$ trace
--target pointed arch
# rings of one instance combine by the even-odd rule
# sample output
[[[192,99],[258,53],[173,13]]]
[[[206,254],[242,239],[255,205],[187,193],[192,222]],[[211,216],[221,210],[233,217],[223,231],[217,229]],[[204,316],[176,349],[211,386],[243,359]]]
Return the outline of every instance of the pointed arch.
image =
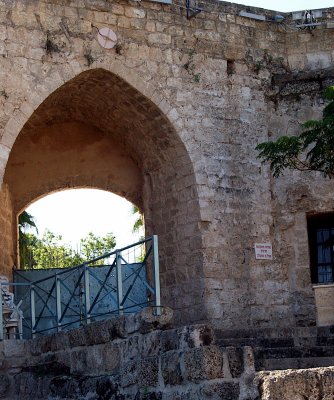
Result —
[[[13,214],[17,214],[24,206],[37,198],[54,191],[72,187],[95,187],[121,195],[137,205],[145,212],[146,233],[160,235],[161,280],[164,303],[177,310],[177,319],[202,320],[205,312],[202,306],[202,314],[193,311],[202,302],[203,286],[203,275],[201,257],[201,235],[199,229],[200,214],[195,175],[191,159],[175,127],[178,118],[177,113],[159,93],[157,89],[140,79],[132,70],[128,71],[115,62],[106,68],[87,69],[75,75],[66,71],[68,79],[65,84],[61,69],[53,83],[28,96],[26,103],[22,105],[17,120],[15,114],[7,125],[1,144],[10,150],[4,180],[11,194]]]

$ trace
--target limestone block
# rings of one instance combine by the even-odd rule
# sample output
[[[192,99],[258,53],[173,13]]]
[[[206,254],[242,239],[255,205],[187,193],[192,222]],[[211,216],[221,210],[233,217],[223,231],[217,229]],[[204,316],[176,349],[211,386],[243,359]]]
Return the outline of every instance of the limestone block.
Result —
[[[90,345],[105,343],[109,341],[110,339],[109,324],[108,324],[104,321],[99,322],[92,324],[87,325],[84,329],[86,337],[87,337],[87,344]]]
[[[136,314],[128,314],[125,320],[125,331],[128,333],[126,334],[131,334],[139,331],[140,327],[140,321]]]
[[[146,14],[145,10],[137,8],[130,7],[126,7],[125,10],[125,16],[129,17],[130,18],[145,18]]]
[[[179,348],[179,334],[178,330],[168,330],[160,332],[160,341],[161,351],[163,352],[167,352],[171,350],[175,350]]]
[[[164,44],[166,45],[171,43],[171,35],[164,33],[150,33],[148,36],[148,42],[151,44]]]
[[[80,393],[79,382],[69,376],[57,376],[52,378],[50,382],[46,382],[44,383],[50,387],[48,387],[50,394],[49,398],[76,398],[75,396]],[[85,382],[81,382],[82,386],[86,386]]]
[[[121,381],[120,379],[121,386],[125,388],[138,382],[138,371],[140,367],[138,360],[132,360],[130,361],[122,364],[120,373]]]
[[[52,351],[59,351],[64,350],[70,347],[69,342],[69,337],[67,332],[62,332],[55,335],[54,334],[54,339],[53,344]]]
[[[120,4],[115,3],[113,4],[112,5],[112,13],[118,15],[124,15],[124,6]]]
[[[128,360],[136,359],[138,356],[139,343],[140,337],[139,335],[129,337],[126,341],[121,341],[119,344],[120,351],[121,353],[122,359],[125,363]]]
[[[10,149],[2,144],[0,144],[0,183],[2,183],[2,179],[1,179],[5,169],[10,151]]]
[[[110,348],[106,351],[105,346],[91,346],[86,349],[86,356],[82,357],[83,362],[83,366],[86,358],[87,362],[85,369],[85,374],[89,375],[90,374],[98,375],[99,374],[106,371],[112,371],[117,364],[118,366],[119,358],[115,357],[115,353],[109,350]],[[108,361],[108,365],[105,364],[105,361]],[[105,357],[107,354],[109,357]],[[79,361],[81,358],[79,355]]]
[[[84,327],[79,327],[81,328],[74,329],[69,331],[68,334],[69,343],[71,347],[72,348],[80,346],[85,346],[87,338],[85,334]]]
[[[185,369],[184,374],[184,378],[190,381],[197,382],[208,379],[224,378],[223,365],[223,353],[222,349],[213,345],[204,347],[192,349],[185,352],[184,355],[184,363]]]
[[[210,399],[215,400],[223,399],[234,400],[238,400],[240,391],[239,387],[239,383],[233,382],[217,382],[213,383],[207,383],[202,387],[200,392],[202,400]]]
[[[121,359],[120,348],[118,344],[111,343],[107,343],[101,347],[103,363],[103,371],[110,373],[111,373],[118,369],[120,365]]]
[[[180,335],[180,346],[182,349],[186,349],[199,347],[206,346],[210,345],[213,341],[214,337],[214,333],[212,328],[207,325],[195,325],[193,326],[185,327],[181,330]]]
[[[157,386],[159,378],[158,376],[159,370],[159,366],[158,357],[151,357],[143,360],[141,360],[138,373],[138,384],[139,388],[142,388],[153,387]]]
[[[334,394],[334,367],[328,367],[326,368],[318,368],[306,370],[296,370],[276,371],[264,373],[259,373],[257,378],[260,386],[262,395],[260,400],[280,400],[285,399],[298,400],[307,399],[311,400],[324,399],[329,400],[333,398]]]
[[[329,326],[334,324],[334,287],[333,283],[328,285],[315,285],[313,286],[315,298],[317,314],[317,326]]]
[[[164,381],[164,385],[179,385],[183,383],[183,378],[181,372],[181,367],[180,362],[182,353],[178,351],[171,351],[166,353],[161,356],[161,366],[162,374]]]
[[[49,352],[52,348],[51,346],[52,340],[51,336],[44,336],[30,341],[29,342],[30,354],[34,356]]]
[[[125,317],[121,316],[118,316],[118,317],[110,319],[111,320],[104,321],[108,326],[109,334],[111,339],[116,338],[124,338],[128,335],[127,334],[125,327]]]
[[[0,374],[0,398],[4,398],[6,395],[8,391],[10,385],[10,381],[8,376],[4,374]]]
[[[230,371],[233,378],[237,378],[240,377],[244,370],[244,360],[243,349],[241,348],[231,347],[227,347],[226,349]]]
[[[14,340],[4,340],[3,343],[3,350],[4,356],[9,358],[12,357],[25,357],[27,352],[26,341],[22,340],[16,340],[12,339]]]
[[[88,354],[87,349],[83,348],[84,349],[75,350],[71,351],[70,360],[70,372],[73,374],[83,374],[88,370],[90,361],[88,358]]]
[[[146,27],[145,29],[149,32],[155,32],[156,30],[155,26],[155,22],[151,21],[147,21],[146,23]]]
[[[331,61],[331,54],[329,53],[316,53],[312,54],[306,54],[308,67],[311,69],[322,69],[330,67],[332,62]]]
[[[143,333],[148,332],[155,329],[166,329],[171,326],[173,316],[173,312],[171,308],[167,307],[161,307],[160,311],[161,315],[156,315],[156,311],[153,306],[153,308],[148,307],[142,310],[138,316],[140,323],[140,332]]]
[[[142,335],[139,336],[138,341],[138,348],[140,353],[142,357],[152,356],[161,352],[161,332],[159,331],[153,331],[148,334]]]
[[[103,399],[112,398],[111,396],[114,395],[118,397],[119,395],[119,377],[117,376],[109,377],[111,376],[102,376],[104,377],[99,377],[96,381],[95,388],[96,386],[96,392],[99,397]]]
[[[70,367],[71,361],[71,355],[68,349],[64,351],[59,351],[56,353],[55,354],[55,358],[56,362],[57,362],[65,366]]]

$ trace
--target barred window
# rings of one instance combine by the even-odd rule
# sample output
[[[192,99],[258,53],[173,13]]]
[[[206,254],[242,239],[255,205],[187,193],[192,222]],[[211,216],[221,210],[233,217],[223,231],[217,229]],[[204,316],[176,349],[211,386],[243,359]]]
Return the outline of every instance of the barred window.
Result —
[[[308,231],[309,241],[311,272],[312,283],[326,284],[327,283],[333,283],[334,247],[334,213],[323,213],[314,215],[308,217],[307,221],[308,225]]]

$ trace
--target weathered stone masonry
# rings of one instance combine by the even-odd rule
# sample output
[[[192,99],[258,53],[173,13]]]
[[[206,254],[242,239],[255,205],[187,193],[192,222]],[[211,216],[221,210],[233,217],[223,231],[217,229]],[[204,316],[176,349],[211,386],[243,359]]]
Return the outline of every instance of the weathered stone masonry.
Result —
[[[208,325],[199,325],[173,329],[169,325],[169,314],[160,318],[152,318],[146,311],[141,315],[121,317],[73,330],[28,341],[3,341],[0,347],[1,354],[0,393],[1,398],[33,400],[44,399],[153,399],[218,399],[222,398],[230,400],[247,399],[254,399],[259,394],[254,381],[254,361],[251,347],[239,348],[232,347],[220,348],[214,342],[213,330]]]
[[[252,347],[218,346],[213,329],[207,325],[197,325],[187,326],[176,329],[170,326],[170,311],[160,317],[152,317],[149,309],[140,314],[114,318],[69,331],[25,341],[6,340],[0,343],[0,398],[11,400],[68,399],[75,400],[102,399],[125,400],[207,400],[281,400],[286,399],[293,400],[318,398],[330,400],[334,397],[334,367],[316,369],[256,372]]]
[[[311,32],[291,30],[273,22],[258,22],[237,16],[241,6],[208,1],[202,6],[207,9],[189,22],[177,7],[146,2],[94,0],[14,1],[0,0],[0,138],[0,173],[3,179],[0,209],[0,243],[5,243],[0,258],[2,271],[8,273],[17,260],[15,245],[16,228],[12,220],[27,204],[50,192],[70,187],[97,187],[118,193],[138,204],[145,213],[148,234],[154,232],[160,236],[163,296],[164,304],[174,308],[177,321],[183,322],[211,320],[216,327],[225,329],[304,326],[315,324],[315,302],[310,280],[306,220],[306,212],[332,210],[332,183],[315,174],[289,173],[275,181],[256,158],[255,144],[280,135],[298,131],[301,121],[320,116],[323,106],[322,89],[333,81],[334,31],[321,27]],[[115,49],[106,52],[96,41],[97,29],[107,25],[117,33],[119,41]],[[274,261],[255,261],[253,243],[268,241],[273,243]],[[105,148],[113,149],[112,158],[105,152]],[[269,17],[276,13],[265,11]]]

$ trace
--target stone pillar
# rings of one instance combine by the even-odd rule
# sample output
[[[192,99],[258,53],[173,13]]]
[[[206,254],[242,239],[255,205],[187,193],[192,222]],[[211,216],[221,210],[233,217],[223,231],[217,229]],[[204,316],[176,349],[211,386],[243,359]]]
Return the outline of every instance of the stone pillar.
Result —
[[[11,199],[9,190],[8,185],[2,184],[0,191],[0,274],[8,276],[11,281],[11,270],[14,264],[14,231],[16,224],[13,224],[13,213]]]

